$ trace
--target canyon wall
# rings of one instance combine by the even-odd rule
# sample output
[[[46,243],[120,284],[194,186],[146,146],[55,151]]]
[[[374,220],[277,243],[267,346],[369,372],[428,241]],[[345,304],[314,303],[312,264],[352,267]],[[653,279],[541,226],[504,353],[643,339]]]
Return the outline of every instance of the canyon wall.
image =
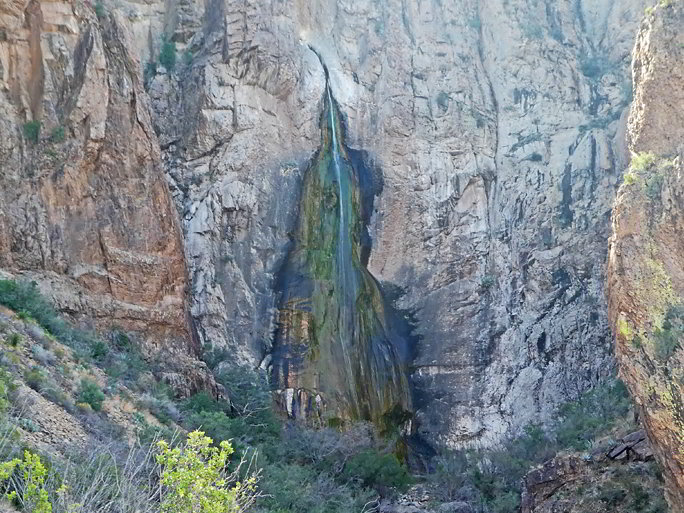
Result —
[[[276,278],[291,246],[304,170],[320,144],[320,118],[326,90],[322,60],[329,69],[331,89],[347,125],[346,145],[365,152],[368,167],[376,171],[378,194],[370,222],[373,243],[368,268],[412,321],[418,338],[411,375],[418,430],[430,442],[452,446],[489,445],[530,423],[552,420],[556,407],[612,374],[614,363],[602,285],[612,202],[625,164],[624,127],[632,90],[629,75],[630,54],[645,2],[608,0],[567,2],[507,0],[276,1],[272,0],[101,1],[99,19],[88,3],[15,0],[0,7],[2,76],[2,219],[0,230],[2,268],[37,279],[66,310],[146,332],[149,340],[178,354],[200,346],[220,349],[227,364],[267,365],[276,324]],[[21,126],[35,118],[42,121],[38,144],[31,144]],[[165,41],[177,46],[175,66],[157,63]],[[184,299],[198,337],[195,345]]]
[[[611,240],[607,282],[607,296],[611,321],[616,332],[616,349],[621,375],[638,405],[657,457],[663,468],[672,511],[684,511],[684,348],[681,343],[684,336],[682,301],[684,297],[684,217],[683,149],[684,144],[684,9],[680,2],[650,10],[641,26],[634,52],[633,71],[635,95],[629,118],[628,138],[632,161],[618,194],[613,214],[613,236]]]
[[[105,11],[97,17],[90,6],[81,2],[46,2],[15,0],[0,5],[0,266],[12,276],[36,281],[61,309],[81,319],[95,319],[95,328],[140,332],[149,356],[160,355],[169,362],[163,376],[183,393],[215,386],[204,365],[193,357],[199,349],[193,337],[186,302],[186,273],[182,235],[164,175],[158,141],[153,129],[137,62],[121,19]]]
[[[160,70],[148,80],[155,126],[159,132],[169,180],[184,228],[191,277],[192,309],[203,343],[228,348],[230,359],[258,364],[270,351],[277,302],[273,284],[289,248],[303,170],[319,144],[319,114],[323,107],[325,79],[314,49],[329,69],[331,90],[348,125],[347,145],[367,152],[368,165],[380,171],[383,184],[370,223],[373,246],[368,267],[414,321],[418,342],[412,374],[419,430],[428,440],[452,446],[488,445],[532,422],[549,421],[558,405],[605,378],[615,369],[602,287],[612,201],[625,163],[624,124],[631,96],[630,55],[644,2],[626,2],[420,1],[235,2],[214,0],[208,4],[201,26],[191,38],[180,22],[169,37],[184,41],[174,72]]]

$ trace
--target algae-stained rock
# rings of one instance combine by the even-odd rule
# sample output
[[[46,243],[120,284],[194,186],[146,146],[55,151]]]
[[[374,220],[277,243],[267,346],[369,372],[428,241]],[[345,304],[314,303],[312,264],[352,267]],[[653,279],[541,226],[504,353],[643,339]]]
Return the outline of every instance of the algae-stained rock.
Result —
[[[302,189],[298,222],[291,251],[281,275],[282,296],[278,329],[274,346],[273,371],[276,386],[285,391],[287,412],[296,417],[321,416],[381,421],[383,416],[400,414],[411,409],[406,369],[408,353],[406,333],[401,332],[402,324],[386,302],[379,284],[366,268],[368,237],[366,228],[373,191],[367,189],[370,181],[362,161],[346,150],[343,144],[343,125],[328,89],[326,107],[322,115],[322,145],[309,166]]]

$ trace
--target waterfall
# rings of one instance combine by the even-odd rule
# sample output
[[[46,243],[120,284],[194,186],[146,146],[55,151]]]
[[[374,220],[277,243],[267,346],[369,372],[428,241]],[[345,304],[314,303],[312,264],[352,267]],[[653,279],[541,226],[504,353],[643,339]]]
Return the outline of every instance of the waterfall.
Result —
[[[326,87],[328,102],[329,119],[331,136],[331,151],[338,191],[339,221],[337,244],[337,265],[339,293],[341,297],[337,335],[340,347],[342,351],[347,375],[352,375],[352,364],[349,345],[350,341],[345,338],[350,331],[354,306],[352,303],[353,299],[349,292],[355,289],[354,284],[348,281],[352,275],[352,255],[351,238],[348,227],[346,210],[348,178],[343,179],[340,163],[339,147],[336,132],[335,110],[329,82]],[[353,390],[354,400],[358,401],[355,390]]]
[[[362,243],[369,240],[366,224],[369,217],[368,193],[362,187],[370,173],[359,156],[344,145],[344,126],[329,85],[325,84],[324,113],[321,118],[321,147],[310,163],[305,173],[293,246],[278,279],[281,296],[278,323],[272,355],[272,380],[283,401],[283,406],[293,417],[323,420],[340,419],[365,419],[380,422],[385,416],[412,410],[407,373],[407,330],[401,331],[402,321],[385,301],[380,285],[365,267],[362,256]]]

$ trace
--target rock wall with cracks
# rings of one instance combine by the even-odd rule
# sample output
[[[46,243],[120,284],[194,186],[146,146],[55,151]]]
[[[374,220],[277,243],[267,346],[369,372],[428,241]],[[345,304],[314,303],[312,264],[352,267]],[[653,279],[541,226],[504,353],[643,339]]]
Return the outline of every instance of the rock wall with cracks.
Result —
[[[180,243],[158,170],[159,148],[184,237],[190,307],[200,344],[226,349],[226,363],[259,365],[271,349],[275,304],[274,279],[290,246],[304,167],[318,148],[325,77],[313,47],[329,68],[331,89],[346,120],[348,146],[367,152],[369,166],[382,170],[384,184],[371,219],[372,248],[368,270],[396,294],[398,307],[413,313],[419,339],[412,374],[420,432],[431,441],[452,446],[487,445],[533,421],[548,421],[559,403],[573,397],[611,373],[614,366],[602,290],[611,205],[624,161],[625,110],[631,99],[630,53],[645,1],[468,0],[306,1],[246,0],[102,1],[107,16],[98,21],[87,3],[13,0],[0,6],[3,128],[3,195],[0,234],[2,267],[43,277],[64,309],[152,328],[149,332],[182,334],[172,346],[183,352],[191,331],[183,316],[184,267]],[[68,121],[67,144],[76,162],[83,154],[83,174],[65,173],[68,190],[52,186],[46,170],[56,156],[22,147],[20,125],[40,116],[45,134]],[[156,61],[163,37],[177,45],[177,62],[173,71],[149,64]],[[92,211],[93,230],[59,231],[65,216]],[[100,147],[124,166],[88,168],[87,153]],[[110,230],[113,209],[122,214],[128,230]],[[75,235],[100,233],[99,244],[86,244]],[[38,202],[11,198],[35,196],[36,187],[49,196]],[[92,94],[108,90],[107,110]],[[122,287],[102,280],[120,274]],[[110,138],[108,126],[127,136]],[[19,178],[33,168],[36,179]],[[147,96],[139,85],[144,73]],[[155,191],[142,197],[130,191]]]
[[[201,389],[217,389],[205,364],[199,361],[186,301],[187,283],[182,234],[164,176],[159,145],[151,123],[147,99],[124,22],[114,10],[98,18],[90,5],[77,1],[13,0],[0,4],[0,275],[34,281],[63,311],[102,330],[116,328],[140,333],[146,357],[163,356],[169,363],[160,375],[184,396]]]
[[[684,311],[681,306],[684,295],[684,239],[681,234],[684,227],[684,190],[682,178],[684,170],[684,34],[681,29],[684,22],[684,7],[681,3],[661,4],[646,16],[641,26],[634,52],[633,67],[635,94],[629,117],[628,140],[632,161],[619,190],[613,211],[613,231],[608,262],[606,294],[621,376],[627,385],[639,409],[664,475],[668,500],[673,512],[684,510],[684,343]]]
[[[325,79],[313,47],[329,68],[331,88],[348,125],[347,145],[369,152],[369,164],[382,169],[384,184],[370,226],[374,243],[368,267],[374,276],[398,292],[397,306],[414,313],[420,338],[412,372],[420,432],[433,442],[453,446],[488,445],[531,422],[550,420],[558,405],[608,376],[614,367],[602,288],[612,201],[625,160],[624,131],[626,109],[631,99],[630,54],[645,1],[453,1],[423,0],[282,2],[213,0],[195,14],[192,36],[181,21],[167,28],[188,58],[171,72],[161,69],[147,81],[155,125],[164,154],[168,180],[183,224],[191,282],[192,311],[203,344],[228,348],[230,361],[258,365],[270,349],[275,298],[272,285],[291,241],[303,165],[316,150]]]

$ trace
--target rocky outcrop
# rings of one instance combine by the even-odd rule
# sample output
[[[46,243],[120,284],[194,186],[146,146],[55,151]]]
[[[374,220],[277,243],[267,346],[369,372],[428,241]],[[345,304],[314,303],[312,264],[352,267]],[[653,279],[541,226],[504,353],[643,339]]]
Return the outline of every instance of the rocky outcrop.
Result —
[[[522,513],[551,513],[561,511],[565,513],[571,513],[587,511],[638,511],[648,504],[657,511],[658,500],[662,501],[657,470],[652,464],[653,455],[643,430],[628,434],[617,442],[604,444],[592,450],[590,455],[581,456],[575,455],[558,456],[529,472],[523,481],[522,504]]]
[[[684,130],[684,83],[682,73],[684,62],[684,36],[681,29],[684,18],[684,9],[680,3],[669,2],[650,11],[642,25],[634,52],[635,99],[630,114],[628,135],[632,161],[618,194],[613,214],[613,230],[608,268],[607,295],[611,320],[616,335],[616,349],[622,377],[643,414],[644,422],[658,459],[663,466],[669,500],[674,511],[684,511],[684,356],[681,301],[684,296],[684,237],[680,234],[684,226],[684,195],[682,141]]]
[[[275,277],[283,264],[295,223],[302,172],[320,142],[319,121],[325,84],[323,69],[312,48],[329,68],[332,92],[347,120],[347,145],[367,152],[367,164],[380,170],[384,182],[369,224],[373,242],[368,268],[415,323],[418,341],[412,375],[420,434],[433,442],[452,446],[489,445],[532,421],[550,421],[557,405],[577,395],[612,373],[613,360],[602,286],[610,212],[624,154],[622,129],[631,89],[628,70],[636,28],[646,2],[639,0],[559,3],[514,1],[339,1],[295,2],[213,0],[192,37],[179,23],[167,37],[183,39],[175,70],[159,70],[147,83],[171,188],[182,221],[191,276],[192,312],[203,344],[227,348],[231,360],[257,365],[271,350],[276,304]]]
[[[158,142],[151,124],[138,64],[122,21],[104,9],[96,15],[92,8],[78,1],[53,2],[33,0],[13,0],[0,5],[0,202],[0,266],[14,276],[37,281],[42,290],[54,299],[60,309],[83,319],[94,319],[97,328],[118,328],[142,333],[149,355],[163,353],[171,364],[169,379],[178,381],[185,392],[213,384],[204,367],[192,357],[196,350],[186,306],[186,273],[181,232],[164,177]]]

